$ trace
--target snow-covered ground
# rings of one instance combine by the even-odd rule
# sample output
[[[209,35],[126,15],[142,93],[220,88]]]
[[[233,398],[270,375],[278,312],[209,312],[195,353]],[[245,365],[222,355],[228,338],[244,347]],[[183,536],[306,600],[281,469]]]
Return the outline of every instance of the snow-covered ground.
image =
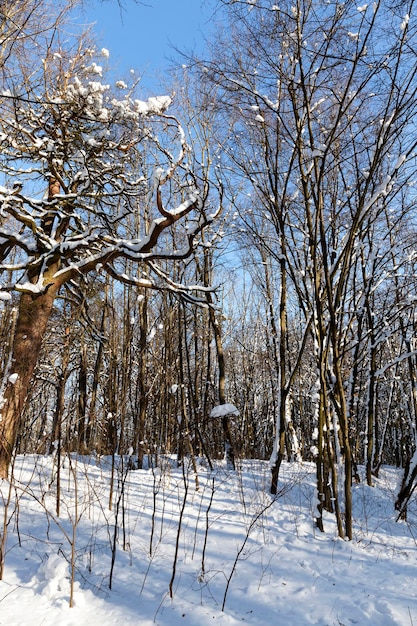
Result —
[[[248,461],[236,472],[226,472],[221,462],[213,472],[199,464],[197,489],[192,467],[185,472],[166,459],[161,468],[116,473],[111,511],[109,507],[111,475],[108,461],[66,460],[60,476],[60,510],[57,516],[57,475],[50,457],[18,457],[12,491],[3,480],[0,529],[5,519],[8,531],[4,575],[0,585],[0,624],[10,626],[150,625],[191,626],[250,624],[254,626],[356,625],[363,626],[417,626],[417,507],[413,501],[407,522],[397,522],[393,502],[401,473],[391,468],[384,468],[373,489],[362,483],[354,486],[354,542],[338,540],[332,515],[327,515],[323,535],[314,528],[313,515],[315,504],[314,467],[310,464],[283,465],[281,493],[274,502],[268,492],[269,472],[267,463]],[[71,591],[71,572],[74,576],[73,607],[69,606]]]

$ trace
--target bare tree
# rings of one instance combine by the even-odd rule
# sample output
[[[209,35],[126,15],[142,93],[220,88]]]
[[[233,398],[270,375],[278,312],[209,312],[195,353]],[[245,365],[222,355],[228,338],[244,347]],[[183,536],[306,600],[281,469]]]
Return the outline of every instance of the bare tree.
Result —
[[[97,52],[83,37],[61,46],[59,34],[54,28],[36,72],[32,74],[27,66],[7,75],[0,101],[1,112],[0,135],[2,153],[1,168],[5,185],[1,188],[0,269],[7,280],[3,282],[2,293],[19,292],[19,307],[12,349],[12,372],[3,391],[0,437],[0,477],[6,477],[26,397],[56,296],[65,285],[76,286],[80,279],[92,270],[107,272],[115,279],[144,288],[171,288],[191,299],[199,287],[190,289],[173,281],[164,262],[181,260],[191,255],[197,235],[210,221],[202,210],[202,203],[193,173],[188,166],[189,147],[179,121],[167,111],[171,100],[167,95],[142,101],[135,96],[134,87],[119,81],[113,90],[102,79],[108,51]],[[135,215],[148,212],[149,221],[137,221]],[[127,276],[123,259],[131,262],[131,274]],[[181,223],[187,215],[187,224],[181,229]]]
[[[274,453],[272,490],[276,490],[277,472],[284,450],[287,407],[309,334],[314,346],[315,371],[312,375],[315,389],[316,447],[319,507],[318,526],[322,526],[320,509],[332,502],[341,536],[352,537],[351,487],[353,468],[350,415],[346,392],[353,345],[349,332],[355,317],[351,286],[355,271],[373,258],[368,250],[362,258],[364,247],[373,240],[365,235],[371,227],[387,245],[383,214],[389,205],[401,221],[407,217],[407,207],[398,199],[415,169],[416,62],[414,48],[413,1],[394,6],[383,2],[358,7],[356,2],[322,4],[314,0],[275,4],[260,0],[255,3],[222,1],[230,29],[214,43],[212,57],[199,63],[202,78],[217,86],[216,105],[223,120],[223,134],[218,137],[223,149],[224,177],[232,188],[238,180],[245,193],[236,200],[246,227],[256,234],[260,246],[278,263],[280,280],[277,325],[280,370],[279,403]],[[291,303],[296,302],[303,315],[303,337],[297,357],[289,359],[287,322]],[[368,414],[368,436],[374,428],[372,409]],[[339,502],[338,483],[343,483],[343,503]],[[248,208],[256,221],[247,219]],[[261,222],[269,222],[269,228],[260,227]],[[343,476],[338,474],[343,460]]]

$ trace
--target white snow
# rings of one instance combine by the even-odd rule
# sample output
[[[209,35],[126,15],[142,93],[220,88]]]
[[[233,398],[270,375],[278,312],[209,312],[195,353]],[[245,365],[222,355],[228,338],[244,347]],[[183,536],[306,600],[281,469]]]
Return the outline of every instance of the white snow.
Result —
[[[338,540],[333,516],[325,514],[325,533],[318,532],[312,524],[317,502],[314,464],[283,464],[280,493],[275,501],[268,491],[270,474],[267,462],[245,461],[236,472],[226,472],[223,462],[216,462],[212,472],[199,460],[199,490],[191,467],[176,468],[172,458],[160,457],[164,467],[126,472],[121,466],[116,473],[112,511],[108,508],[111,474],[110,459],[64,459],[61,471],[61,513],[56,515],[56,468],[51,457],[26,456],[17,458],[10,504],[5,508],[10,488],[6,481],[0,482],[1,529],[4,517],[9,523],[4,575],[0,585],[0,623],[9,625],[54,626],[86,625],[197,626],[219,625],[282,626],[332,626],[356,624],[362,626],[408,626],[417,623],[417,551],[414,537],[417,533],[417,509],[415,497],[410,506],[408,522],[396,522],[394,499],[401,472],[384,466],[372,489],[362,482],[353,486],[354,541]],[[109,590],[112,545],[116,551],[111,586]],[[73,608],[69,607],[72,571],[74,575]],[[174,576],[175,543],[178,535],[178,552]],[[177,527],[186,496],[180,532]],[[120,486],[126,489],[121,499]]]
[[[211,410],[210,415],[211,418],[216,418],[233,415],[237,416],[239,415],[239,411],[234,405],[229,403],[227,403],[216,406]]]
[[[42,563],[33,579],[34,584],[39,587],[39,592],[47,599],[53,601],[65,592],[68,594],[70,590],[69,578],[70,576],[69,569],[69,565],[63,554],[49,554]]]
[[[406,14],[400,26],[400,29],[403,31],[407,28],[409,21],[410,18],[408,14]]]
[[[216,462],[212,473],[200,460],[198,491],[191,468],[177,469],[172,459],[161,457],[164,467],[127,472],[119,467],[111,511],[108,507],[111,471],[109,459],[65,459],[61,472],[61,514],[56,516],[56,470],[51,457],[18,457],[15,470],[16,480],[8,510],[4,509],[10,487],[5,480],[0,485],[3,497],[0,512],[9,521],[4,576],[0,584],[1,624],[47,626],[82,624],[108,626],[115,624],[150,626],[207,626],[211,624],[265,626],[272,624],[291,626],[357,624],[361,626],[406,626],[417,623],[417,551],[414,538],[417,530],[417,506],[414,498],[407,522],[397,522],[393,504],[401,472],[385,466],[372,489],[362,482],[353,487],[355,537],[351,543],[338,539],[333,516],[325,514],[325,534],[316,531],[312,518],[316,510],[315,466],[311,463],[283,464],[280,494],[275,502],[268,492],[270,474],[267,462],[245,461],[237,472],[226,472],[223,462]],[[116,547],[114,569],[109,590],[112,545]],[[73,608],[69,607],[72,570],[74,574]],[[187,492],[180,533],[178,527],[186,485]],[[177,534],[179,539],[175,576],[173,567]],[[119,488],[123,483],[126,490],[122,500]]]
[[[17,381],[19,376],[17,373],[13,373],[8,377],[8,381],[12,384],[14,385]]]
[[[149,97],[147,103],[148,103],[149,111],[153,113],[160,114],[166,110],[169,106],[171,104],[172,100],[170,96],[163,96]]]
[[[100,76],[102,76],[103,69],[102,66],[99,65],[94,62],[93,62],[90,69],[92,73],[97,74]]]
[[[157,96],[153,97],[150,97],[146,102],[141,100],[134,100],[135,107],[138,113],[142,115],[148,115],[155,114],[159,115],[166,111],[172,101],[171,96]]]

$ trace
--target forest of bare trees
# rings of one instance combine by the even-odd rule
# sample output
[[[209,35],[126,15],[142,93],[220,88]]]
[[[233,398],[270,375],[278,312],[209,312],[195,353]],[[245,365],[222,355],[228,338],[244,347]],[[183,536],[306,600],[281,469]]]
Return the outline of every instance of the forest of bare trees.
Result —
[[[277,493],[281,461],[313,461],[316,465],[318,503],[316,525],[323,531],[323,510],[334,512],[340,537],[352,538],[351,486],[363,464],[370,487],[383,463],[404,468],[403,483],[397,497],[398,515],[404,517],[417,481],[417,317],[416,194],[417,37],[413,1],[359,3],[313,0],[290,2],[219,0],[213,18],[220,22],[203,58],[182,57],[172,78],[172,94],[142,99],[139,86],[116,80],[106,50],[96,47],[91,34],[68,22],[76,2],[37,0],[2,1],[0,19],[0,273],[0,373],[1,387],[0,477],[11,476],[14,454],[130,455],[132,470],[142,467],[145,456],[157,464],[160,455],[203,457],[208,464],[224,455],[225,441],[234,458],[271,459],[271,493]],[[213,407],[233,404],[237,412],[211,417]]]

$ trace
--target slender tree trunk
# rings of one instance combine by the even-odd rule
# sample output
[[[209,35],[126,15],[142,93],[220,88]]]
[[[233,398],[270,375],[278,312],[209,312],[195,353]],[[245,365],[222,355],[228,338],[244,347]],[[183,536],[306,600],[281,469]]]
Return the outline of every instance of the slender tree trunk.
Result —
[[[220,325],[213,307],[213,299],[209,290],[206,295],[209,306],[209,322],[214,335],[218,368],[218,396],[220,405],[226,404],[226,369],[225,358]],[[235,453],[230,426],[230,420],[228,415],[222,417],[222,426],[225,445],[225,450],[226,464],[228,469],[233,470],[236,468],[235,461]],[[204,266],[202,272],[205,287],[210,285],[211,264],[212,260],[210,255],[206,255],[204,261]]]
[[[62,357],[61,368],[58,380],[57,389],[57,395],[52,424],[50,445],[49,446],[49,454],[52,454],[56,446],[61,446],[62,418],[64,410],[65,400],[65,389],[69,374],[70,346],[70,329],[68,325],[65,330],[65,338]]]
[[[287,333],[287,291],[286,266],[284,254],[282,253],[280,261],[280,277],[281,283],[280,290],[279,323],[279,364],[276,346],[277,328],[276,330],[275,319],[272,308],[272,290],[269,286],[270,320],[272,325],[272,329],[274,342],[274,359],[276,366],[276,370],[279,374],[279,411],[276,438],[275,446],[274,450],[275,454],[275,458],[272,463],[271,477],[271,494],[277,494],[279,473],[280,468],[285,452],[285,447],[286,425],[288,392],[286,376],[287,360],[287,351],[286,347]],[[282,236],[281,246],[281,250],[285,252],[284,238]]]
[[[222,340],[221,335],[221,330],[213,308],[210,307],[209,312],[211,325],[214,333],[219,373],[219,383],[218,387],[219,399],[219,405],[226,404],[225,382],[226,378],[225,371],[225,360]],[[229,416],[222,416],[222,426],[224,435],[226,463],[228,469],[235,470],[235,454],[230,427],[230,423]]]
[[[102,449],[102,441],[99,442],[97,436],[97,402],[100,380],[103,374],[102,370],[105,341],[106,322],[109,314],[108,301],[108,284],[105,285],[105,297],[103,305],[99,333],[99,341],[94,365],[93,378],[91,388],[89,409],[88,413],[86,429],[86,445],[87,449],[90,453],[99,445]]]
[[[140,399],[136,404],[137,412],[134,419],[134,450],[137,455],[137,469],[143,469],[143,460],[146,448],[144,440],[145,438],[145,427],[148,402],[147,363],[147,346],[148,324],[148,300],[145,292],[139,302],[139,315],[140,323],[138,376],[137,381],[137,393]]]
[[[415,452],[412,459],[407,461],[401,486],[395,504],[395,509],[399,512],[398,519],[407,520],[407,507],[410,499],[417,487],[417,453]]]
[[[326,431],[325,435],[326,439],[326,461],[328,468],[330,478],[326,480],[331,483],[331,497],[326,503],[326,509],[335,514],[339,537],[344,538],[343,523],[342,515],[339,502],[338,473],[337,468],[337,457],[335,451],[338,436],[337,429],[334,429],[334,437],[331,436],[330,411],[330,407],[326,399],[325,411],[326,423]],[[330,492],[328,488],[326,492]]]
[[[77,435],[78,443],[77,447],[80,454],[85,454],[90,452],[86,445],[86,423],[87,401],[87,382],[88,370],[87,347],[84,343],[81,348],[80,357],[78,381],[78,392],[77,415]]]
[[[399,519],[407,519],[407,507],[410,499],[417,487],[417,432],[412,424],[416,422],[417,410],[417,376],[414,357],[409,356],[407,360],[409,377],[409,381],[411,388],[411,414],[410,419],[414,442],[414,453],[410,459],[409,455],[406,461],[404,474],[400,490],[395,503],[395,509],[399,511]],[[400,319],[401,330],[403,337],[403,341],[409,354],[412,352],[412,347],[410,342],[406,335],[406,331],[403,321]]]
[[[346,536],[350,541],[353,537],[352,514],[352,456],[349,435],[349,427],[347,409],[342,377],[340,369],[340,356],[335,353],[335,365],[334,370],[336,378],[336,382],[337,398],[339,410],[339,421],[341,433],[341,440],[343,448],[344,462],[344,488],[345,510],[345,530]]]
[[[44,294],[34,296],[25,292],[21,295],[18,314],[13,342],[11,376],[7,382],[2,401],[0,429],[0,478],[7,478],[16,439],[30,384],[36,365],[58,287],[56,284],[52,284]]]
[[[371,328],[370,337],[369,377],[368,386],[369,384],[367,408],[367,425],[366,430],[367,434],[366,445],[366,476],[368,486],[372,486],[373,482],[372,478],[373,468],[375,461],[375,428],[376,424],[375,413],[375,387],[376,383],[375,379],[376,363],[375,337],[373,328]],[[372,325],[372,315],[369,316]]]
[[[317,412],[317,446],[316,469],[317,501],[317,512],[315,520],[317,528],[324,533],[323,512],[326,508],[326,493],[328,490],[328,482],[325,467],[325,463],[324,428],[325,422],[323,400],[323,388],[319,380],[319,394]]]

